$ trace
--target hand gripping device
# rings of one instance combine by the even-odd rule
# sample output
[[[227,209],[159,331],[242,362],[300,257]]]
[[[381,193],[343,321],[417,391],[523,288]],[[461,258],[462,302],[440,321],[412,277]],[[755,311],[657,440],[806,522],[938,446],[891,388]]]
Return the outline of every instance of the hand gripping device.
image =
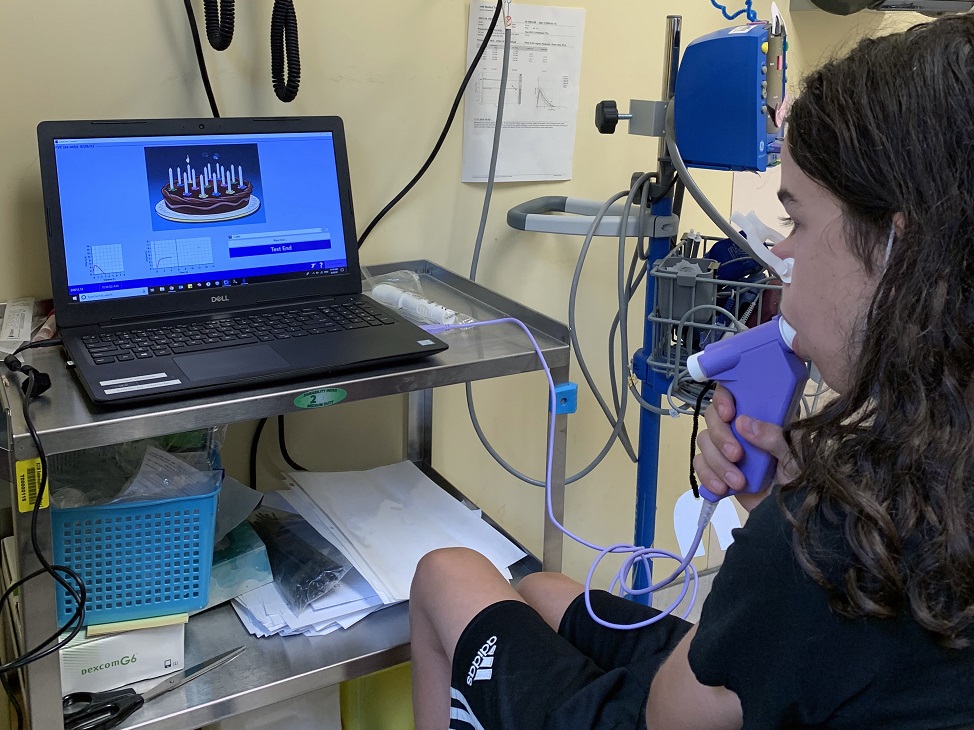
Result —
[[[716,381],[728,389],[735,398],[737,415],[746,415],[758,420],[783,425],[795,413],[808,377],[807,364],[790,349],[796,331],[778,314],[769,322],[713,343],[688,358],[687,365],[690,374],[697,382]],[[731,427],[744,452],[744,456],[737,464],[746,479],[745,493],[757,493],[766,486],[776,467],[776,460],[768,453],[752,445],[742,437],[732,422]],[[706,500],[716,503],[720,498],[701,485],[699,492]]]

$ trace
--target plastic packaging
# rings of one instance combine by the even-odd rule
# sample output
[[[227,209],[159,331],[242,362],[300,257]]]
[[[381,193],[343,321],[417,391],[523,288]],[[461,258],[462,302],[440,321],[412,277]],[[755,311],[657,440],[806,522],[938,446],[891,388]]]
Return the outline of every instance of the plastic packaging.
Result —
[[[149,448],[153,447],[176,457],[190,467],[201,472],[215,472],[222,469],[220,450],[225,439],[226,427],[222,426],[154,438],[124,442],[119,444],[52,455],[48,457],[52,499],[55,505],[62,508],[79,507],[108,503],[120,494],[140,471]]]
[[[724,385],[734,396],[738,415],[747,415],[755,419],[781,425],[796,412],[808,374],[806,363],[790,349],[795,332],[783,318],[776,316],[768,323],[710,344],[702,352],[689,356],[687,364],[690,375],[698,382],[714,380]],[[777,464],[772,456],[742,438],[732,422],[732,431],[744,449],[744,457],[737,463],[746,480],[745,492],[756,493],[765,488]],[[701,486],[699,494],[711,502],[717,502],[720,498]]]
[[[250,522],[265,545],[276,585],[285,601],[294,613],[298,614],[337,585],[352,566],[344,555],[304,520],[296,515],[269,508],[260,508],[251,515]]]
[[[407,270],[402,270],[367,279],[363,283],[366,293],[380,303],[396,311],[404,317],[417,324],[465,324],[475,322],[474,318],[456,311],[429,299],[424,294],[422,285],[417,273]]]

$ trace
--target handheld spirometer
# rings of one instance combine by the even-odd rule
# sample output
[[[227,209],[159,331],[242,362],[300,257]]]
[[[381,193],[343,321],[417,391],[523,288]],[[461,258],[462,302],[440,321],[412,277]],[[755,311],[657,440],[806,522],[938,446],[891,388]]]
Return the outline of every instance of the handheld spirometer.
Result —
[[[688,372],[698,383],[713,380],[727,388],[735,398],[737,415],[746,415],[755,419],[783,426],[796,411],[808,376],[806,363],[795,354],[791,346],[796,331],[778,314],[766,323],[705,346],[704,350],[689,356],[687,363]],[[740,436],[733,421],[731,427],[745,454],[738,464],[746,480],[745,493],[760,492],[776,467],[776,460],[768,453],[752,445]],[[717,502],[721,498],[700,485],[700,495],[710,502]]]

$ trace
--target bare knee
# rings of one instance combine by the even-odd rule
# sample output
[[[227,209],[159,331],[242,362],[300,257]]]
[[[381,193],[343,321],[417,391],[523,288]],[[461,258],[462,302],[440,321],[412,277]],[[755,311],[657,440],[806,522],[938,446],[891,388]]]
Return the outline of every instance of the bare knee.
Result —
[[[449,611],[451,606],[468,602],[492,602],[506,598],[520,599],[508,582],[488,559],[476,551],[461,547],[435,549],[425,555],[418,563],[411,587],[410,601],[426,609],[437,612]],[[444,602],[444,597],[449,597],[450,601]]]
[[[411,586],[410,601],[410,617],[415,639],[418,631],[422,636],[435,635],[439,644],[451,660],[453,650],[463,630],[475,616],[487,606],[505,600],[522,600],[519,596],[489,560],[475,551],[464,548],[444,548],[430,552],[419,561]]]
[[[583,585],[563,574],[550,572],[530,574],[520,581],[516,588],[521,597],[536,610],[553,629],[558,630],[563,616],[568,607],[584,589]]]
[[[418,563],[411,585],[410,600],[420,600],[433,594],[441,598],[445,587],[458,582],[465,582],[471,574],[483,571],[496,572],[492,564],[483,556],[475,551],[461,547],[452,547],[433,550],[422,557]]]

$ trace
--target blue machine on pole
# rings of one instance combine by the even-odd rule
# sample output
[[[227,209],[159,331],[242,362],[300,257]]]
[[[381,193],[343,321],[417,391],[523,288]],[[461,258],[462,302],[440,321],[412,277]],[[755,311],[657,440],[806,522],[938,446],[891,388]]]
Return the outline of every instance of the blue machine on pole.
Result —
[[[630,134],[660,137],[659,164],[652,190],[651,210],[642,212],[634,221],[614,219],[592,220],[600,203],[563,198],[542,198],[517,206],[508,213],[508,224],[520,230],[585,235],[594,224],[596,236],[620,236],[620,226],[627,226],[626,235],[650,232],[648,265],[668,257],[678,235],[679,195],[674,196],[675,169],[665,140],[666,126],[671,123],[686,167],[733,171],[763,171],[779,162],[783,116],[787,43],[781,18],[716,31],[689,43],[680,61],[681,17],[667,17],[662,102],[631,100],[629,113],[621,113],[615,101],[603,101],[596,108],[596,125],[601,133],[612,134],[620,121],[628,121]],[[636,509],[634,545],[651,546],[655,539],[661,403],[672,380],[650,366],[658,339],[652,320],[656,303],[656,280],[647,275],[643,347],[633,355],[632,371],[641,382],[641,398],[658,412],[642,407],[639,424]],[[650,576],[637,573],[632,585],[637,589],[649,586]],[[699,190],[690,178],[679,181],[696,197]],[[649,593],[636,599],[649,602]],[[575,213],[571,217],[548,213]]]

